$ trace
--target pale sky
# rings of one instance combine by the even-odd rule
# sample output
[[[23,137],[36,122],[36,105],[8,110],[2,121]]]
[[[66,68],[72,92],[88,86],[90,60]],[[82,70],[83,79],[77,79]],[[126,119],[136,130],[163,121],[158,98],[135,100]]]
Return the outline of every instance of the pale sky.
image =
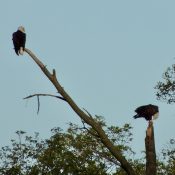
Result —
[[[14,52],[11,38],[13,33],[17,30],[18,26],[22,25],[26,28],[27,38],[26,47],[32,50],[41,60],[46,65],[49,70],[56,69],[58,79],[64,88],[80,107],[87,109],[93,115],[100,115],[105,117],[107,123],[120,126],[126,123],[130,123],[133,127],[134,140],[132,145],[134,150],[137,152],[144,150],[144,141],[147,122],[143,119],[134,120],[133,117],[135,108],[141,105],[150,104],[158,105],[160,110],[160,117],[154,122],[157,153],[171,138],[175,138],[175,110],[174,105],[169,105],[156,99],[154,87],[157,81],[162,80],[162,73],[175,62],[175,1],[151,0],[144,1],[138,0],[126,0],[122,1],[116,0],[67,0],[63,1],[59,0],[46,1],[40,0],[0,0],[0,20],[1,24],[0,31],[0,77],[1,81],[0,100],[1,107],[0,112],[0,135],[1,141],[0,146],[9,145],[11,139],[16,138],[15,130],[24,130],[31,136],[35,131],[39,132],[42,138],[49,138],[51,129],[58,126],[62,128],[66,128],[68,122],[81,123],[79,118],[70,108],[65,102],[49,97],[40,98],[41,106],[39,115],[37,115],[37,99],[31,99],[26,101],[22,98],[35,93],[44,93],[57,94],[53,86],[27,54],[18,57]]]

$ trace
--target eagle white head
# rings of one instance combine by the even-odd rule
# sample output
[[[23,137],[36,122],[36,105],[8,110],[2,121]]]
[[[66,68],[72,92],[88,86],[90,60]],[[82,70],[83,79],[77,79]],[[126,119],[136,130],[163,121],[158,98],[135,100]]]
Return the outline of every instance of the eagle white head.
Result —
[[[23,26],[19,26],[18,29],[20,31],[24,33],[25,33],[25,28]]]
[[[155,120],[159,117],[159,112],[158,112],[152,116],[152,119]]]

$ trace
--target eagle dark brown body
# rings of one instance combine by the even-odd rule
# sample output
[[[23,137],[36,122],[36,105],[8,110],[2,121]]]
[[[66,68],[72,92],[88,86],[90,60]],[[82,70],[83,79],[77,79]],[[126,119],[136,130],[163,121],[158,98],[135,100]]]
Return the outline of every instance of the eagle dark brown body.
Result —
[[[137,108],[136,108],[135,112],[138,113],[134,116],[135,120],[137,118],[144,118],[148,121],[152,120],[155,116],[156,119],[159,112],[159,110],[158,106],[150,104],[148,105],[141,106]]]
[[[23,55],[24,50],[26,41],[26,36],[24,27],[20,26],[17,31],[13,33],[12,37],[14,48],[15,51],[18,56],[19,56],[19,54]]]

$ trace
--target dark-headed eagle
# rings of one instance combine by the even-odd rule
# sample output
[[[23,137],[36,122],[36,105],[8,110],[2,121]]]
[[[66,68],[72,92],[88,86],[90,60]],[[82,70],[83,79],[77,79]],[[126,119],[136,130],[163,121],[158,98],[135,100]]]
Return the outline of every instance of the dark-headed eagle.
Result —
[[[13,33],[12,38],[14,46],[14,49],[17,55],[19,56],[20,55],[18,54],[23,55],[24,49],[25,49],[26,37],[25,28],[23,26],[19,26],[17,31]]]
[[[132,117],[135,118],[144,118],[148,121],[152,121],[150,120],[155,119],[157,118],[159,114],[159,110],[158,106],[150,104],[148,105],[141,106],[137,108],[136,108],[135,112],[138,113],[134,116]]]

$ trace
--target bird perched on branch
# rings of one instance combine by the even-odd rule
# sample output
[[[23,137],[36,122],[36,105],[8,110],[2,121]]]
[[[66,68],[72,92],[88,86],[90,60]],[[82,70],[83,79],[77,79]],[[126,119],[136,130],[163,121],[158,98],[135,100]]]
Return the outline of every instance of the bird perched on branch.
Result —
[[[159,110],[158,106],[157,106],[150,104],[148,105],[141,106],[137,108],[136,108],[135,112],[138,113],[134,116],[132,117],[135,118],[144,118],[148,121],[152,121],[150,120],[155,119],[157,118],[159,114]]]
[[[14,46],[14,49],[17,55],[19,56],[20,55],[18,54],[23,55],[24,49],[25,49],[26,37],[25,28],[23,26],[19,26],[17,31],[13,33],[12,38]]]

